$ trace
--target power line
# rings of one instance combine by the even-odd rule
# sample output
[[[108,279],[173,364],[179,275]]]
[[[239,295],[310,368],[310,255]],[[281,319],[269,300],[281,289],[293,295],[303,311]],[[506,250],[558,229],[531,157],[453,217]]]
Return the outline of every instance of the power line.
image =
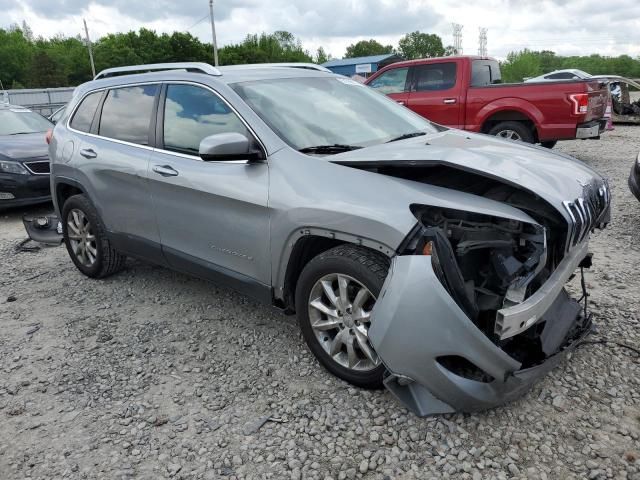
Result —
[[[204,21],[209,18],[209,13],[208,13],[202,17],[202,18],[186,29],[187,31],[191,31],[190,30]]]

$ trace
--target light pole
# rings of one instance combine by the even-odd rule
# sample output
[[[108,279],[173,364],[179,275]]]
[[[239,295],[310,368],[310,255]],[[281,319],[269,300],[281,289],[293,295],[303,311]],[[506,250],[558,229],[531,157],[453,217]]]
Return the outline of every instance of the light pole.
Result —
[[[212,39],[214,59],[214,65],[218,67],[218,53],[216,36],[214,20],[213,7],[213,0],[209,0],[210,18],[212,34]]]

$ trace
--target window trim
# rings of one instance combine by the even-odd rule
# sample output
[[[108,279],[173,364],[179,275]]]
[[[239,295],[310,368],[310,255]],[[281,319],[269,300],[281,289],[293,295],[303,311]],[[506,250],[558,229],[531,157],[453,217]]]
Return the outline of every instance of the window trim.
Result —
[[[160,112],[164,113],[164,109],[160,107],[160,97],[168,84],[185,84],[203,88],[210,91],[224,102],[237,116],[258,143],[266,159],[261,162],[268,162],[268,155],[266,147],[255,131],[232,104],[213,88],[205,84],[193,81],[183,81],[162,80],[158,81],[137,82],[107,86],[86,91],[74,107],[65,124],[66,129],[78,134],[153,151],[157,151],[162,153],[204,162],[200,156],[181,153],[161,148],[157,145],[157,128],[164,128],[162,124],[158,127],[158,121]],[[161,87],[156,97],[155,109],[152,113],[150,128],[154,130],[152,145],[150,133],[150,145],[142,145],[99,135],[94,129],[99,121],[98,111],[102,112],[102,106],[106,97],[105,92],[112,89],[157,84]],[[85,98],[89,95],[98,92],[104,92],[93,119],[91,132],[78,131],[70,126],[71,119],[75,116],[76,111]],[[248,164],[250,160],[231,160],[227,161],[209,161],[205,163],[237,164]]]

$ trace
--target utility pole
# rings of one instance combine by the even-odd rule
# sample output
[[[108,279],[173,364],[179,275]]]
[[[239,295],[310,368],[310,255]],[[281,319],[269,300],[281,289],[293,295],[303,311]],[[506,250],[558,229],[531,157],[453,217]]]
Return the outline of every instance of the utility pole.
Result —
[[[483,27],[479,28],[479,42],[478,55],[484,57],[488,56],[487,43],[487,28],[481,28]]]
[[[87,24],[85,19],[83,19],[84,26],[86,38],[86,41],[89,53],[90,60],[93,77],[97,76],[96,75],[96,74],[93,55],[92,50],[92,44],[89,35]]]
[[[217,68],[218,64],[218,53],[216,36],[214,19],[213,8],[213,0],[209,0],[210,20],[211,24],[212,36],[212,40],[214,59],[214,64]]]
[[[453,34],[454,40],[454,47],[456,55],[462,55],[463,51],[462,46],[462,33],[463,25],[455,23],[452,23]]]

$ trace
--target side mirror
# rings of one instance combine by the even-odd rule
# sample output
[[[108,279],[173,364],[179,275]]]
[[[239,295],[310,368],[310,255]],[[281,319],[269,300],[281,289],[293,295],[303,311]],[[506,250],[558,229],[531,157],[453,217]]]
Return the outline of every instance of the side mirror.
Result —
[[[233,132],[229,133],[222,133],[213,135],[206,137],[200,142],[199,149],[199,156],[205,161],[222,161],[245,160],[252,161],[265,160],[264,155],[261,149],[254,146],[252,142],[245,135],[238,133]]]

